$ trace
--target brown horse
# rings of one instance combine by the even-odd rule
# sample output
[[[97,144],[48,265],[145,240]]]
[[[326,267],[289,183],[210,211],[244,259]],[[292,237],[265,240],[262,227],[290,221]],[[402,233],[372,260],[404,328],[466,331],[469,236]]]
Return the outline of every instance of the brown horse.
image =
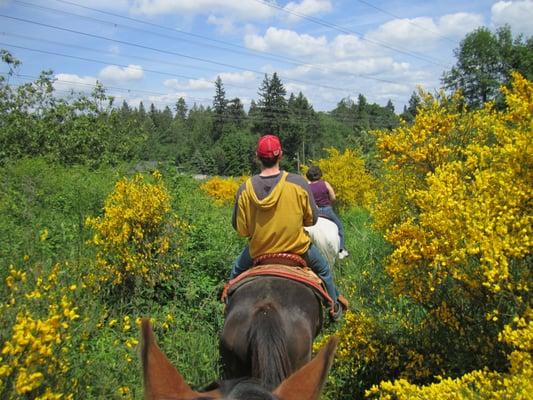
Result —
[[[259,380],[264,388],[273,390],[286,378],[310,360],[313,341],[320,331],[322,324],[322,308],[321,301],[312,289],[304,284],[289,279],[272,276],[261,276],[237,288],[231,296],[227,305],[225,322],[220,342],[220,353],[225,379],[245,378],[250,377]]]
[[[217,389],[207,392],[199,392],[192,390],[183,378],[157,346],[149,320],[145,319],[142,322],[142,334],[141,353],[144,381],[145,400],[212,400],[216,399],[243,400],[317,400],[331,364],[337,343],[337,338],[331,338],[327,344],[323,347],[317,356],[281,383],[273,392],[266,390],[258,383],[246,380],[222,382]]]

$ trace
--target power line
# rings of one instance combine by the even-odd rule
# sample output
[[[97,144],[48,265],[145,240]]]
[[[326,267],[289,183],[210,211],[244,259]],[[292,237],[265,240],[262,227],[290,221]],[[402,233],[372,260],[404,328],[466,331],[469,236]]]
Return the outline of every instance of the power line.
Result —
[[[181,34],[194,37],[213,42],[245,50],[248,53],[259,53],[258,56],[265,57],[262,55],[266,55],[295,65],[303,65],[315,68],[320,68],[318,64],[310,64],[300,59],[291,57],[283,56],[275,53],[247,48],[247,47],[197,34],[185,31],[177,28],[173,28],[159,24],[114,13],[91,7],[86,6],[73,2],[65,0],[54,0],[57,2],[70,5],[103,14],[135,22]],[[31,5],[37,8],[46,9],[66,13],[65,11],[24,2],[20,0],[14,0],[14,2],[27,5]],[[116,25],[116,23],[101,20],[72,13],[68,14]],[[142,30],[140,31],[156,35],[160,35],[159,33],[151,31]],[[129,26],[119,25],[131,29],[138,29]],[[278,6],[277,8],[287,12],[290,12]],[[296,15],[303,16],[303,14],[298,14],[295,12],[291,12]],[[363,34],[352,32],[361,36]],[[275,6],[270,3],[266,5]],[[369,40],[362,37],[363,40]],[[353,75],[357,77],[362,75]],[[224,49],[230,51],[229,49]]]
[[[89,58],[70,55],[56,52],[22,46],[20,46],[2,42],[0,42],[0,45],[16,48],[29,51],[37,52],[42,54],[46,54],[68,58],[74,59],[82,61],[91,62],[106,65],[110,65],[110,63],[106,61]],[[197,80],[198,78],[185,75],[178,74],[155,70],[150,69],[140,68],[134,66],[116,63],[113,63],[113,65],[138,71],[144,72],[148,72],[167,76],[183,78],[186,79]],[[249,88],[231,84],[225,84],[226,86],[230,86],[239,88],[249,90]],[[214,84],[214,81],[207,81]]]
[[[129,46],[136,47],[161,53],[191,59],[197,61],[219,65],[244,71],[254,72],[262,75],[265,72],[225,63],[215,61],[203,58],[188,55],[181,53],[165,50],[144,45],[111,38],[61,27],[16,17],[0,14],[0,17],[16,20],[36,25],[90,37],[122,44]],[[308,81],[280,76],[280,77],[287,81],[325,88],[326,89],[346,92],[349,89],[314,83]],[[397,82],[365,75],[354,75],[360,78],[392,84],[397,84]]]
[[[249,52],[263,54],[297,63],[306,63],[301,60],[269,52],[251,49],[246,47],[229,42],[211,38],[206,36],[184,31],[180,29],[166,26],[118,14],[87,6],[64,0],[54,0],[57,2],[67,4],[84,9],[127,20],[170,31],[174,33],[178,33],[189,36],[194,37],[213,42],[218,43],[237,48],[243,49]]]
[[[251,55],[271,60],[284,62],[296,66],[302,66],[318,70],[326,73],[328,69],[322,64],[311,64],[297,59],[266,52],[260,52],[247,49],[246,47],[234,45],[230,43],[216,40],[216,42],[220,42],[229,45],[245,49],[246,52],[234,50],[218,46],[205,44],[179,38],[179,40],[200,46],[204,46],[214,48],[239,54]],[[114,27],[120,27],[162,37],[169,39],[175,39],[175,38],[152,31],[137,28],[126,25],[122,25],[115,22],[103,20],[66,11],[34,4],[18,0],[14,0],[14,2],[22,5],[56,13],[60,13],[94,21],[101,23],[110,25]],[[341,71],[337,73],[347,77],[355,77],[366,78],[387,83],[396,83],[370,75],[360,74],[355,74]],[[121,17],[113,13],[109,13],[89,7],[79,6],[90,10]],[[54,0],[56,1],[74,5],[74,3],[62,0]],[[272,56],[268,57],[261,54],[260,55],[250,53],[262,53]],[[206,41],[211,39],[200,35],[193,35],[203,37]],[[182,31],[176,31],[183,34],[188,34]],[[144,21],[132,19],[141,23]],[[121,18],[133,19],[133,18],[122,17]],[[171,28],[165,27],[164,28],[172,30]],[[149,24],[158,26],[157,24]]]
[[[298,12],[289,10],[276,4],[263,0],[253,0],[257,2],[279,10],[283,12],[297,16],[322,26],[330,28],[346,34],[353,34],[358,35],[360,39],[381,47],[406,55],[431,63],[431,64],[446,68],[446,65],[442,64],[442,61],[437,62],[433,61],[435,58],[419,55],[418,53],[406,50],[400,49],[382,42],[366,38],[362,33],[349,29],[333,23]]]
[[[119,27],[147,34],[154,35],[165,38],[175,40],[176,36],[169,36],[156,32],[125,25],[110,21],[103,20],[86,15],[82,15],[58,9],[26,2],[19,0],[13,0],[13,2],[26,7],[31,7],[49,12],[60,13],[65,15],[72,16],[97,22],[110,25],[116,28]],[[236,50],[209,44],[179,38],[179,40],[201,46],[213,48],[235,53],[237,54],[252,55],[253,51],[240,46],[247,51]],[[287,62],[294,65],[308,65],[298,59],[298,61],[285,57],[269,53],[270,54],[259,54],[255,56],[267,59],[269,60]],[[175,31],[174,33],[187,34],[183,31]],[[89,7],[82,7],[95,11],[97,10]],[[217,41],[228,45],[230,44],[227,42]],[[66,3],[75,5],[74,3],[66,2]],[[114,16],[119,16],[115,14],[109,13]],[[202,37],[206,41],[206,37]]]
[[[85,57],[74,56],[72,55],[49,51],[22,46],[20,46],[2,42],[0,42],[0,45],[30,51],[57,56],[74,59],[82,61],[91,62],[104,65],[109,65],[109,62]],[[195,80],[197,78],[179,74],[165,72],[156,70],[133,67],[129,65],[121,64],[117,63],[113,63],[113,65],[125,68],[133,69],[138,71],[147,72],[164,75],[172,77],[178,77],[182,78]],[[230,84],[224,84],[224,86],[228,86],[235,87],[240,89],[249,90],[253,90],[252,88],[246,87]],[[335,102],[324,100],[322,100],[323,103],[336,104],[339,102]],[[170,95],[173,93],[160,93],[160,95]],[[214,84],[214,81],[207,81]],[[134,91],[131,89],[125,89],[127,90]]]
[[[304,66],[326,72],[325,64],[314,64],[308,63],[300,59],[281,55],[270,52],[252,49],[229,42],[210,38],[206,36],[192,33],[181,30],[177,28],[172,28],[162,25],[106,11],[82,5],[66,0],[54,0],[57,2],[67,4],[84,9],[132,21],[150,26],[159,28],[173,32],[206,40],[245,50],[245,53],[217,46],[211,46],[201,43],[179,39],[180,40],[202,46],[207,46],[227,51],[232,51],[241,54],[254,55],[257,57],[279,61],[294,65]],[[171,37],[152,31],[144,30],[126,25],[122,25],[111,21],[106,21],[91,17],[81,15],[60,10],[53,8],[37,5],[19,0],[14,0],[14,2],[28,6],[52,11],[88,19],[117,26],[167,38]],[[336,73],[349,77],[349,76],[366,78],[386,83],[396,83],[388,80],[381,79],[371,75],[357,74],[340,71]]]
[[[63,43],[29,36],[4,32],[0,32],[0,35],[21,38],[27,40],[48,43],[55,45],[99,53],[112,54],[108,51],[104,51],[97,49],[82,46]],[[121,56],[130,58],[143,60],[177,66],[191,67],[191,66],[163,60],[125,54],[121,54]],[[247,90],[255,90],[253,88],[230,84],[223,84],[226,86],[234,87]],[[335,101],[321,100],[322,103],[331,104],[336,104],[339,102]],[[212,71],[219,71],[213,69],[202,67],[196,67],[194,68],[204,69]],[[97,60],[101,63],[105,63],[103,60]],[[121,64],[113,64],[119,66],[125,66]],[[195,78],[189,77],[188,79],[197,79]],[[214,84],[214,81],[208,81]],[[182,78],[187,76],[181,75]],[[16,45],[10,45],[14,47]],[[30,49],[32,52],[34,49]],[[73,57],[69,55],[68,57]],[[63,56],[67,55],[60,55]]]
[[[109,51],[102,51],[101,49],[97,49],[78,45],[64,43],[30,36],[11,33],[4,32],[0,32],[0,35],[21,38],[26,40],[42,42],[64,47],[65,47],[98,53],[114,54]],[[123,58],[139,59],[144,61],[155,62],[159,64],[164,64],[181,67],[199,69],[213,72],[220,73],[219,69],[210,68],[206,67],[189,64],[183,64],[164,60],[145,57],[135,55],[124,54],[122,53],[118,55]]]

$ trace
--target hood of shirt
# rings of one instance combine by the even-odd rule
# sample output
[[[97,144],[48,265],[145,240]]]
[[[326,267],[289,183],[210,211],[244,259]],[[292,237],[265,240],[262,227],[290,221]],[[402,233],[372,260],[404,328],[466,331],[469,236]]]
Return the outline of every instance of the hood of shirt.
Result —
[[[251,199],[255,205],[259,208],[266,210],[270,209],[276,205],[280,197],[286,183],[287,172],[283,172],[283,174],[279,181],[265,198],[261,199],[258,198],[253,187],[252,181],[251,179],[247,181],[246,186],[247,191],[249,194]]]

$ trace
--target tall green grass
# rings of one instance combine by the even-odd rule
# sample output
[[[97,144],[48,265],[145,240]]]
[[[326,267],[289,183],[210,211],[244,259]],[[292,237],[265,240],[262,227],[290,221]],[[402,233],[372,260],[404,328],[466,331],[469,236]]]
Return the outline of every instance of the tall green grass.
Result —
[[[217,207],[199,188],[199,182],[170,168],[162,168],[163,178],[172,198],[172,211],[189,226],[179,261],[180,268],[173,279],[154,288],[146,288],[127,298],[112,299],[97,295],[88,290],[77,289],[76,300],[80,317],[73,325],[73,339],[63,355],[70,365],[69,377],[78,379],[78,385],[73,390],[76,398],[142,398],[142,382],[137,350],[126,346],[127,341],[139,337],[134,320],[143,316],[154,318],[156,336],[161,347],[188,382],[195,386],[201,386],[219,377],[218,338],[223,322],[223,305],[220,301],[221,290],[228,277],[231,266],[245,243],[231,227],[231,206]],[[63,168],[39,158],[6,165],[0,171],[0,275],[3,283],[10,265],[26,269],[31,273],[38,271],[46,272],[56,263],[60,263],[66,281],[81,286],[89,269],[94,268],[95,252],[86,242],[92,233],[84,223],[87,216],[101,215],[104,201],[118,179],[127,174],[130,166],[92,170],[85,167]],[[347,247],[351,255],[333,268],[339,289],[350,299],[352,311],[362,311],[375,317],[389,336],[401,330],[394,312],[400,313],[412,307],[391,295],[389,280],[383,268],[383,260],[391,250],[381,236],[372,230],[368,213],[360,208],[340,213],[345,225]],[[10,337],[15,314],[11,311],[0,316],[0,339],[2,343]],[[335,387],[330,387],[326,397],[333,399],[347,398]],[[324,332],[331,332],[340,325],[326,325]],[[124,317],[131,319],[131,328],[125,329]],[[2,283],[0,293],[5,296],[8,290]]]

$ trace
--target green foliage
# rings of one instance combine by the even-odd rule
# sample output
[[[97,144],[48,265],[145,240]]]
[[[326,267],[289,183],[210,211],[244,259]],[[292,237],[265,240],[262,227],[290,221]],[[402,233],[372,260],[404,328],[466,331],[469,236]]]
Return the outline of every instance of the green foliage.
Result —
[[[46,156],[65,165],[82,164],[93,166],[104,164],[116,164],[122,160],[130,160],[137,154],[143,139],[143,133],[134,120],[121,118],[121,114],[112,107],[113,99],[105,94],[105,90],[101,85],[97,85],[90,96],[80,95],[69,101],[54,96],[52,72],[46,71],[34,82],[28,83],[15,88],[0,80],[0,112],[2,116],[0,124],[0,164],[27,156]]]
[[[221,284],[227,277],[231,264],[243,245],[236,235],[231,235],[230,209],[215,207],[198,188],[198,182],[187,176],[177,174],[171,170],[165,172],[165,184],[170,190],[173,212],[190,225],[191,233],[184,244],[186,252],[181,257],[181,267],[173,277],[153,288],[146,287],[123,301],[108,302],[85,286],[87,273],[95,262],[94,250],[86,242],[91,235],[83,223],[87,215],[97,215],[114,184],[124,172],[114,169],[91,170],[83,166],[65,168],[42,159],[12,161],[1,168],[0,229],[4,239],[0,243],[0,295],[5,299],[10,298],[6,279],[12,265],[35,278],[49,276],[59,261],[60,286],[50,292],[53,296],[41,297],[42,309],[47,311],[48,305],[60,298],[60,290],[72,291],[74,304],[79,315],[69,327],[68,348],[56,355],[69,366],[53,389],[63,393],[73,393],[74,398],[142,398],[141,378],[136,350],[138,335],[137,319],[145,315],[155,318],[155,331],[161,346],[190,382],[204,384],[218,377],[218,334],[222,326],[223,306],[219,299]],[[0,344],[11,337],[15,314],[4,310],[0,319]],[[16,292],[13,311],[18,311],[25,294],[32,291],[30,284],[27,290]],[[47,319],[47,314],[39,314],[33,305],[33,318]],[[4,392],[3,399],[15,396]]]
[[[533,36],[524,40],[522,36],[518,36],[514,40],[509,26],[503,26],[493,33],[487,27],[481,27],[466,35],[455,52],[457,63],[451,70],[444,73],[442,81],[446,88],[454,91],[461,90],[467,103],[473,107],[479,107],[488,101],[501,97],[499,89],[501,85],[509,85],[512,71],[520,72],[526,79],[533,80]]]
[[[0,243],[0,257],[3,263],[15,263],[25,254],[49,262],[55,262],[66,259],[74,261],[81,267],[85,258],[90,256],[94,253],[85,247],[85,242],[91,234],[84,224],[85,217],[98,212],[105,197],[112,187],[113,183],[125,168],[121,167],[113,170],[101,169],[90,171],[87,167],[81,166],[67,168],[49,162],[42,158],[25,159],[9,163],[2,167],[0,177],[0,234],[4,238]],[[48,232],[46,240],[38,240],[45,228]]]

